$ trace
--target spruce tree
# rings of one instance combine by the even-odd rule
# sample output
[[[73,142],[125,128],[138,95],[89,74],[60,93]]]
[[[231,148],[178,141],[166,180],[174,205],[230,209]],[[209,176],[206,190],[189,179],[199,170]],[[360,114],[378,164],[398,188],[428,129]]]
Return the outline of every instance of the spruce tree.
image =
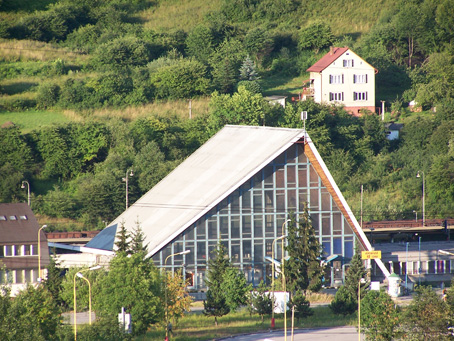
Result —
[[[63,275],[62,277],[63,271],[59,266],[58,262],[56,261],[54,257],[50,257],[50,262],[47,268],[47,278],[43,282],[44,287],[50,292],[54,301],[57,305],[61,305],[63,301],[60,296],[60,293],[62,289]]]
[[[116,236],[117,242],[116,240],[115,245],[117,248],[116,253],[128,253],[129,251],[129,242],[130,236],[125,226],[125,222],[123,220],[120,225],[120,229],[118,232]]]
[[[304,296],[307,290],[316,291],[321,290],[321,281],[323,274],[323,269],[320,260],[322,249],[311,222],[307,207],[307,204],[298,224],[294,216],[288,224],[287,239],[288,243],[285,248],[290,258],[284,262],[287,290],[295,293],[300,290]]]
[[[257,288],[253,293],[251,297],[251,306],[261,317],[263,324],[264,315],[271,315],[272,311],[272,302],[271,295],[266,293],[268,289],[265,284],[262,280]]]
[[[216,326],[217,324],[217,317],[220,317],[229,313],[230,309],[227,303],[226,296],[222,286],[224,280],[224,276],[227,270],[231,265],[226,252],[224,245],[220,243],[218,243],[217,249],[213,250],[212,255],[213,255],[208,262],[208,267],[206,279],[206,283],[208,288],[207,293],[207,298],[204,302],[204,314],[207,316],[214,316]]]
[[[239,70],[240,72],[240,78],[241,80],[254,81],[260,79],[256,70],[255,64],[252,60],[248,55],[244,60]]]
[[[139,220],[136,220],[136,225],[132,233],[130,245],[130,250],[133,254],[134,253],[140,252],[146,254],[147,252],[147,245],[144,245],[145,236],[141,228]]]
[[[358,286],[360,286],[360,292],[362,299],[365,295],[370,283],[367,278],[367,272],[364,266],[363,262],[361,258],[361,251],[359,248],[358,243],[355,248],[355,253],[350,262],[350,266],[346,273],[345,281],[344,285],[346,290],[353,299],[357,306],[358,296]],[[365,279],[363,283],[360,283],[361,279]]]

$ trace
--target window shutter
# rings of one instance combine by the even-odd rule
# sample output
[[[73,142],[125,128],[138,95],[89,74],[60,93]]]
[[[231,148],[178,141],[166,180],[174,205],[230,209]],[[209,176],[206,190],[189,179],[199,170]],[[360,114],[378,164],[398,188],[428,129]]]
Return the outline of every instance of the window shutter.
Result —
[[[342,92],[342,101],[344,101],[344,92]]]
[[[354,60],[352,58],[351,62],[351,66],[354,67]]]
[[[342,84],[344,84],[344,74],[342,74]]]
[[[353,94],[353,98],[356,102],[357,98],[357,94],[355,91]]]
[[[332,84],[332,75],[329,75],[329,84]]]
[[[332,101],[332,95],[333,95],[330,91],[329,96],[329,100]]]
[[[368,94],[369,93],[365,92],[365,100],[368,100]]]
[[[356,83],[356,78],[357,78],[355,74],[353,76],[353,83]]]
[[[368,76],[366,73],[365,78],[365,82],[368,83]]]

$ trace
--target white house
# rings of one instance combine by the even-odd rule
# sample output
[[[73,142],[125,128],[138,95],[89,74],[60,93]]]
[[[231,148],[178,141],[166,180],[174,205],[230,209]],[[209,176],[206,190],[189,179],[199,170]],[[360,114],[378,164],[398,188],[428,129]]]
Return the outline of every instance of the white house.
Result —
[[[336,47],[332,47],[329,52],[307,70],[310,74],[310,82],[309,89],[305,89],[303,93],[303,98],[309,96],[313,97],[315,102],[320,103],[328,103],[344,105],[345,109],[355,115],[360,115],[361,109],[365,109],[375,112],[375,76],[377,70],[360,57],[353,52],[347,47],[342,48]]]

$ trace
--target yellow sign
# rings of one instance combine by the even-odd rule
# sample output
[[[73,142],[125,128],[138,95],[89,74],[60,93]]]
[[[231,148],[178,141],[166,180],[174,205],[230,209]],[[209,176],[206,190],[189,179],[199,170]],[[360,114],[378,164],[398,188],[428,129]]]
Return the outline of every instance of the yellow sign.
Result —
[[[368,259],[381,259],[381,251],[379,250],[375,251],[363,251],[361,252],[362,258],[363,260]]]

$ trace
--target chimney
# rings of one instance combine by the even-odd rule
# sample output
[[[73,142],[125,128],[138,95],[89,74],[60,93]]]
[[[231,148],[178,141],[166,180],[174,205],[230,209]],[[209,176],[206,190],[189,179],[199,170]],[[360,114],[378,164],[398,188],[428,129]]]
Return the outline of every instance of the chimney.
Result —
[[[334,53],[334,47],[332,46],[330,46],[330,55],[333,55]]]

